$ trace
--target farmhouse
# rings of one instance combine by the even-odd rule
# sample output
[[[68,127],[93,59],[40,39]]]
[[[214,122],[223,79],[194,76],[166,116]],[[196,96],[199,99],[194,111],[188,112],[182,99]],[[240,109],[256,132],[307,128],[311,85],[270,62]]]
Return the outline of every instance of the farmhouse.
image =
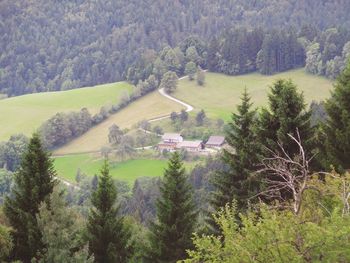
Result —
[[[211,148],[221,148],[223,146],[225,142],[225,138],[222,136],[210,136],[206,144],[205,145],[206,147]]]
[[[158,149],[159,151],[163,151],[164,150],[169,151],[171,152],[176,150],[177,143],[167,142],[160,142],[158,145]]]
[[[202,141],[183,141],[179,143],[178,143],[176,147],[178,149],[184,149],[190,152],[198,152],[202,150],[203,146]]]
[[[162,141],[165,143],[178,143],[183,141],[183,137],[180,134],[176,133],[165,133],[162,137]]]

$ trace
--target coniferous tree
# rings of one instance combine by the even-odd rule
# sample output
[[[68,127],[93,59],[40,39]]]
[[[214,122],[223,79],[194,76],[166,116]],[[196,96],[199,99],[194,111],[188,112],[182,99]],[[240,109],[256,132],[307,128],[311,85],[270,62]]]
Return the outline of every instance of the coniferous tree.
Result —
[[[123,218],[118,215],[120,209],[115,204],[117,197],[117,192],[113,181],[109,173],[109,168],[106,160],[101,170],[101,176],[99,177],[97,189],[92,195],[91,201],[93,206],[90,212],[87,225],[87,235],[89,242],[89,251],[94,257],[97,263],[117,263],[127,262],[132,255],[132,246],[129,241],[130,239],[130,232],[124,225]]]
[[[160,190],[161,196],[156,205],[157,209],[157,221],[151,225],[150,242],[150,247],[147,252],[147,260],[150,262],[175,262],[186,257],[186,249],[192,248],[192,242],[191,238],[196,222],[196,211],[191,187],[185,175],[185,171],[180,160],[180,154],[175,152],[169,160],[168,168],[165,170],[164,177]]]
[[[47,200],[48,196],[52,193],[54,185],[56,184],[55,177],[55,173],[53,165],[53,161],[50,157],[49,153],[44,150],[38,134],[34,134],[30,141],[27,149],[22,158],[22,161],[19,169],[15,175],[15,184],[13,189],[12,196],[7,198],[4,205],[4,210],[12,228],[11,234],[14,242],[14,246],[12,258],[28,262],[39,252],[43,249],[44,245],[41,241],[41,234],[36,217],[39,211],[40,203]]]
[[[42,232],[42,237],[43,243],[47,245],[44,250],[40,255],[38,260],[33,260],[33,263],[45,263],[49,262],[62,263],[92,263],[93,259],[89,255],[86,241],[82,241],[83,226],[83,220],[79,214],[70,207],[66,207],[64,192],[56,188],[50,196],[50,204],[43,203],[39,209],[39,213],[37,217],[38,224]]]
[[[350,168],[350,92],[350,63],[339,77],[335,85],[335,88],[331,95],[331,98],[327,100],[325,106],[328,117],[324,129],[326,136],[325,148],[328,161],[325,165],[328,170],[332,164],[340,172]]]
[[[282,144],[287,153],[292,157],[298,152],[298,146],[290,143],[289,133],[296,138],[298,137],[297,132],[298,131],[307,152],[311,153],[313,150],[313,130],[310,123],[311,111],[306,109],[303,94],[297,92],[297,86],[290,80],[282,80],[282,79],[275,82],[271,88],[271,92],[268,96],[269,100],[269,110],[265,108],[262,109],[257,127],[259,141],[264,147],[274,151],[279,151],[278,142]],[[265,150],[262,151],[267,154]]]
[[[242,102],[237,108],[238,113],[232,113],[232,120],[228,125],[226,132],[226,142],[230,147],[223,149],[222,160],[226,165],[226,169],[217,173],[214,178],[213,184],[216,189],[213,193],[211,200],[212,207],[217,211],[228,203],[231,203],[234,198],[237,202],[238,212],[244,212],[248,207],[251,197],[255,196],[259,191],[259,184],[256,178],[252,173],[255,169],[258,162],[258,147],[254,130],[255,117],[256,111],[251,109],[252,105],[249,95],[245,89],[242,98]],[[210,217],[208,222],[212,225],[213,221]]]
[[[314,153],[314,130],[311,126],[311,111],[306,109],[306,105],[304,102],[303,94],[297,92],[297,88],[291,80],[277,80],[271,88],[271,92],[268,97],[269,99],[269,110],[265,108],[262,109],[257,127],[257,132],[259,144],[261,147],[260,152],[261,156],[260,159],[267,157],[270,157],[272,151],[283,157],[286,153],[293,159],[299,152],[298,145],[294,143],[290,143],[290,139],[289,134],[296,138],[300,137],[306,152],[309,155]],[[291,193],[285,192],[281,192],[283,198],[288,199],[291,195]],[[266,174],[262,176],[274,176]],[[281,145],[285,152],[282,152]],[[307,156],[308,158],[312,156]]]

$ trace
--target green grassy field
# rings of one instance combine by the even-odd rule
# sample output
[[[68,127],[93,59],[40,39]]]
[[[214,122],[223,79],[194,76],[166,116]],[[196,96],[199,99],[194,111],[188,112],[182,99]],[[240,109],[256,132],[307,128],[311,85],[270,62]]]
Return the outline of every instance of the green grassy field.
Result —
[[[167,160],[149,159],[136,159],[117,163],[111,163],[110,168],[110,173],[114,179],[128,182],[131,187],[136,178],[141,177],[155,177],[162,176],[165,168],[167,165]],[[86,175],[91,176],[98,174],[103,162],[102,158],[96,158],[92,155],[88,154],[81,154],[77,155],[73,155],[55,158],[55,162],[54,163],[59,177],[69,181],[74,182],[77,170],[80,168],[81,172],[85,173]],[[185,167],[189,169],[195,164],[185,163]]]
[[[98,112],[101,106],[114,104],[118,102],[121,96],[126,92],[131,92],[134,87],[124,82],[114,83],[65,91],[55,92],[49,92],[25,95],[6,99],[0,100],[0,141],[8,139],[12,134],[19,133],[23,133],[28,136],[33,132],[46,120],[58,112],[62,112],[77,111],[84,107],[88,108],[91,114]]]
[[[101,147],[108,144],[108,137],[109,127],[115,124],[122,128],[131,128],[139,122],[143,120],[157,117],[169,114],[173,111],[179,111],[183,108],[180,104],[165,98],[155,91],[139,99],[120,111],[112,115],[102,123],[92,128],[86,133],[64,146],[54,152],[57,155],[62,155],[72,153],[81,153],[95,151],[99,151]]]
[[[307,103],[313,100],[322,100],[329,97],[329,92],[332,87],[332,82],[325,78],[305,73],[305,69],[298,69],[270,76],[262,75],[258,73],[236,76],[230,76],[214,73],[206,73],[205,85],[202,87],[198,86],[195,81],[191,81],[184,79],[179,82],[178,88],[174,94],[175,97],[193,105],[196,111],[204,109],[209,117],[220,118],[228,120],[232,111],[235,111],[237,105],[240,101],[241,94],[246,86],[251,95],[254,105],[258,107],[266,105],[267,101],[267,94],[269,90],[269,86],[276,80],[280,78],[287,79],[292,79],[298,87],[300,91],[303,91]]]

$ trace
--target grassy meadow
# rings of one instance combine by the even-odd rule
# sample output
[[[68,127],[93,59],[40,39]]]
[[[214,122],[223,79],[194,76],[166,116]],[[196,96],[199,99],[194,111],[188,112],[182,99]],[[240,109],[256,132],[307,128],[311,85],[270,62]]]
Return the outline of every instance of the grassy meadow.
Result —
[[[84,134],[54,152],[54,154],[61,155],[73,153],[83,153],[95,151],[99,151],[101,147],[108,144],[108,138],[109,128],[114,124],[118,125],[121,129],[127,128],[131,128],[142,120],[150,119],[169,114],[173,111],[181,111],[182,105],[161,96],[156,90],[132,103],[120,111],[112,115],[100,124],[94,127]]]
[[[132,92],[133,86],[124,82],[113,83],[65,91],[38,93],[9,98],[0,100],[0,141],[6,140],[12,135],[18,133],[23,133],[28,136],[37,129],[43,122],[59,112],[79,111],[83,107],[87,107],[92,115],[100,110],[101,106],[110,105],[117,103],[125,92]]]
[[[195,111],[199,111],[200,109],[204,109],[209,117],[220,118],[228,120],[232,111],[234,111],[236,106],[240,101],[241,94],[246,87],[252,98],[252,102],[254,102],[254,106],[258,107],[266,105],[267,101],[267,94],[269,90],[269,86],[276,80],[281,78],[286,79],[292,79],[293,81],[304,94],[306,102],[310,103],[313,100],[319,101],[329,97],[332,86],[332,82],[324,77],[317,76],[306,73],[304,69],[297,69],[270,76],[267,76],[255,73],[237,76],[229,76],[221,74],[209,72],[205,73],[205,85],[202,87],[197,85],[196,81],[190,81],[186,79],[181,80],[177,89],[174,94],[175,97],[188,103],[195,107]]]
[[[162,176],[167,165],[167,160],[161,159],[134,159],[121,162],[110,162],[110,173],[114,179],[128,182],[131,187],[135,180],[140,177],[157,177]],[[54,163],[56,169],[59,177],[71,182],[75,182],[75,178],[78,168],[83,173],[89,176],[92,176],[99,173],[103,162],[102,158],[99,158],[91,154],[78,154],[76,155],[69,155],[61,157],[56,157]],[[190,169],[195,165],[192,163],[185,163],[186,169]]]

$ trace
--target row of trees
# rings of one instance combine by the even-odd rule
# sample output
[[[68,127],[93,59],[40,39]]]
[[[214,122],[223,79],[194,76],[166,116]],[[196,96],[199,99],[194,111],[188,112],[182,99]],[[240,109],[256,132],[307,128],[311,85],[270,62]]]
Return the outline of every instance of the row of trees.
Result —
[[[45,145],[49,148],[52,148],[60,146],[77,137],[81,135],[90,129],[94,123],[91,115],[87,109],[83,108],[80,112],[62,113],[58,113],[48,120],[41,126],[40,131],[42,137]]]
[[[303,66],[305,62],[305,53],[303,45],[299,42],[297,33],[293,29],[285,30],[272,30],[268,31],[258,28],[249,31],[246,29],[239,28],[239,29],[228,30],[219,37],[211,41],[208,48],[208,68],[212,71],[220,72],[231,75],[237,75],[252,72],[258,70],[263,74],[271,74],[283,71],[297,67]]]
[[[109,107],[105,106],[101,107],[99,112],[93,115],[89,113],[88,109],[84,108],[78,112],[58,113],[43,123],[39,129],[41,135],[45,146],[51,149],[62,145],[81,135],[87,131],[92,127],[99,124],[113,114],[117,112],[132,102],[144,95],[158,88],[158,82],[154,76],[155,75],[150,75],[146,81],[141,81],[136,87],[132,94],[124,93],[119,102]]]
[[[297,31],[292,28],[281,30],[264,30],[260,28],[248,29],[243,27],[226,30],[221,34],[213,38],[207,46],[199,37],[188,37],[175,48],[165,47],[161,52],[143,57],[135,64],[129,68],[127,78],[131,82],[142,87],[144,81],[151,76],[157,79],[158,83],[170,93],[175,89],[177,76],[187,74],[192,81],[197,71],[197,81],[199,85],[203,85],[203,72],[199,68],[204,67],[211,71],[234,75],[242,74],[257,71],[268,75],[306,65],[306,70],[311,73],[334,78],[345,68],[349,52],[347,42],[350,38],[348,30],[332,28],[322,32],[311,26],[305,26]]]

